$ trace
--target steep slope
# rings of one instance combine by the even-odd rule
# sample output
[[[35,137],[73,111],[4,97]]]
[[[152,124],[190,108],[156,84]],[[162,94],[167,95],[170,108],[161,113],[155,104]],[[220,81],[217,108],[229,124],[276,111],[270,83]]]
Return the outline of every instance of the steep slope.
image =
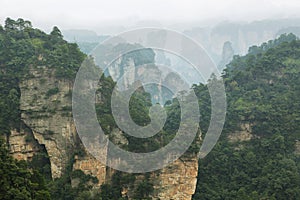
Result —
[[[193,199],[299,199],[300,193],[300,175],[298,147],[298,141],[300,137],[299,113],[300,103],[299,99],[300,69],[300,41],[292,34],[281,36],[277,39],[264,44],[259,47],[251,47],[247,55],[242,57],[236,56],[225,71],[223,76],[225,80],[228,104],[227,117],[222,137],[212,152],[204,159],[199,161],[199,176],[196,193]]]

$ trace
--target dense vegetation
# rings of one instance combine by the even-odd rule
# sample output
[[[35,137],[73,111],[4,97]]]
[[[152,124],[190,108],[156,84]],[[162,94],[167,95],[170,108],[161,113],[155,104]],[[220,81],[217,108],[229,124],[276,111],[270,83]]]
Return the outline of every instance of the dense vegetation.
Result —
[[[293,34],[283,35],[277,39],[264,44],[259,47],[251,47],[248,55],[241,57],[237,55],[224,72],[223,77],[225,81],[228,106],[225,128],[221,139],[211,153],[204,159],[199,161],[199,170],[197,190],[194,199],[300,199],[300,157],[295,152],[295,142],[300,138],[300,128],[299,124],[300,116],[299,86],[300,82],[300,42]],[[253,139],[249,141],[231,142],[226,137],[239,129],[244,124],[249,124],[252,128]]]
[[[10,200],[13,199],[25,200],[34,199],[40,200],[45,199],[50,199],[50,192],[49,192],[44,179],[42,175],[36,170],[30,171],[26,162],[24,161],[17,161],[12,158],[9,154],[6,144],[1,138],[0,141],[0,178],[1,176],[0,183],[0,199]]]

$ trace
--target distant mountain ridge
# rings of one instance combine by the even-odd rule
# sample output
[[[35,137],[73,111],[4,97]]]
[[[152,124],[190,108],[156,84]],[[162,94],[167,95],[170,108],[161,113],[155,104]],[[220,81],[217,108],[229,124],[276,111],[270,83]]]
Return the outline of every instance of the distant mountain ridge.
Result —
[[[223,50],[226,43],[230,42],[232,46],[232,49],[235,55],[245,55],[248,51],[248,47],[255,45],[259,45],[266,41],[272,40],[276,38],[280,35],[286,33],[293,33],[298,36],[300,36],[300,21],[299,17],[294,19],[282,19],[266,20],[256,21],[248,23],[242,22],[223,22],[211,27],[199,27],[195,26],[194,28],[188,29],[183,32],[201,44],[207,51],[215,62],[215,63],[219,64],[219,68],[220,70],[224,69],[229,60],[225,63],[223,62],[222,57],[224,54]]]
[[[73,42],[77,43],[79,47],[84,53],[89,54],[98,44],[102,42],[110,36],[106,35],[99,35],[95,32],[91,30],[81,29],[69,29],[71,30],[66,30],[62,31],[63,35],[64,35],[64,39],[68,41],[69,42]]]

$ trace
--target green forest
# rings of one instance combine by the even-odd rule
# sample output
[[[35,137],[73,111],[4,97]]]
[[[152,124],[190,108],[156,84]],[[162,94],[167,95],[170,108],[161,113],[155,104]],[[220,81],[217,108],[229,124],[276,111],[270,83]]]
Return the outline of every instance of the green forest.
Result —
[[[210,154],[199,162],[198,186],[193,199],[300,199],[300,162],[299,149],[296,153],[295,144],[300,138],[300,103],[299,99],[300,91],[300,41],[292,34],[282,35],[276,40],[265,43],[258,47],[256,46],[249,48],[249,53],[245,56],[236,56],[223,72],[223,78],[225,82],[228,107],[225,126],[220,140]],[[242,124],[252,124],[253,139],[241,142],[229,142],[228,137],[231,133],[240,129]]]
[[[283,34],[278,38],[258,46],[250,47],[247,55],[234,57],[221,74],[225,84],[227,99],[227,115],[223,131],[220,139],[212,151],[203,159],[199,159],[199,166],[197,186],[193,199],[220,199],[254,199],[300,199],[300,150],[295,148],[300,137],[300,41],[294,34]],[[134,199],[149,199],[154,189],[153,184],[150,180],[150,173],[138,174],[144,178],[138,185],[133,185],[137,175],[120,172],[113,174],[110,183],[103,184],[99,190],[93,190],[93,184],[98,182],[97,178],[85,174],[79,170],[71,170],[74,160],[70,160],[66,170],[62,177],[52,180],[46,155],[37,156],[31,161],[18,161],[12,158],[5,140],[10,135],[10,130],[20,128],[21,119],[19,82],[23,79],[28,79],[28,70],[30,66],[46,66],[54,71],[56,78],[73,80],[79,67],[87,55],[80,51],[77,44],[66,42],[60,30],[55,26],[49,34],[32,27],[31,22],[21,19],[14,20],[7,17],[4,26],[0,26],[0,191],[0,199],[40,199],[71,200],[75,199],[116,200],[127,199],[121,196],[122,186],[132,187]],[[148,152],[153,151],[167,144],[175,135],[180,123],[180,107],[177,97],[165,103],[164,108],[167,114],[167,120],[162,130],[155,136],[143,140],[124,134],[129,144],[123,144],[121,148],[134,152]],[[100,81],[101,86],[98,91],[104,97],[102,101],[96,104],[97,117],[107,137],[112,137],[111,133],[117,126],[112,115],[110,97],[116,83],[108,76],[103,76]],[[129,105],[130,115],[137,124],[143,126],[150,122],[149,110],[152,105],[150,96],[142,87],[132,95]],[[194,84],[192,88],[198,98],[201,120],[200,127],[203,138],[209,126],[211,106],[208,85],[216,78],[212,75],[207,84]],[[251,126],[251,140],[234,142],[229,139],[233,133],[242,132],[245,125]],[[199,151],[199,141],[195,140],[184,156],[193,155]],[[139,64],[148,63],[153,59],[153,52],[148,50],[145,54],[146,59],[140,58]],[[56,88],[47,92],[48,97],[59,92]],[[76,178],[80,180],[78,185],[72,187],[71,181]]]

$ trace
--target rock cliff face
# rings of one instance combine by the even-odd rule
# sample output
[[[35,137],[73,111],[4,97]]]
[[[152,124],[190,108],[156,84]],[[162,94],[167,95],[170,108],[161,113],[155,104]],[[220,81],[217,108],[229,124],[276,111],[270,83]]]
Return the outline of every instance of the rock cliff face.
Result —
[[[98,187],[106,181],[106,166],[104,165],[98,160],[90,156],[86,156],[82,158],[80,158],[77,156],[75,156],[75,161],[73,165],[73,169],[76,170],[78,169],[82,171],[86,174],[88,174],[94,176],[98,179],[98,182],[96,186]]]
[[[33,158],[34,154],[41,151],[40,145],[38,143],[33,137],[32,132],[31,133],[30,130],[22,128],[19,130],[11,130],[11,132],[8,138],[7,139],[7,143],[9,144],[10,148],[10,152],[15,159],[22,160],[29,160],[29,161]]]
[[[31,129],[33,136],[38,142],[40,144],[44,145],[49,156],[51,167],[52,178],[57,178],[61,176],[72,158],[76,157],[73,166],[73,170],[80,169],[85,173],[97,177],[99,181],[98,184],[102,184],[105,180],[105,175],[106,169],[104,165],[89,155],[85,153],[87,155],[80,157],[74,155],[76,151],[81,148],[79,140],[76,131],[71,112],[71,92],[73,85],[72,81],[55,78],[55,71],[45,67],[39,67],[35,68],[31,68],[26,78],[20,82],[21,98],[20,100],[21,114],[22,121]],[[16,139],[19,147],[24,140]],[[26,145],[30,150],[30,145],[23,144]],[[20,155],[16,154],[18,156],[22,159]]]
[[[34,137],[40,144],[44,144],[50,158],[52,177],[57,178],[61,176],[70,158],[70,154],[69,149],[72,149],[76,143],[76,130],[71,115],[71,99],[70,94],[72,87],[72,83],[67,80],[59,80],[55,78],[53,70],[45,67],[39,67],[35,68],[31,68],[28,75],[20,83],[21,97],[20,101],[21,117],[22,121],[31,129]]]
[[[97,177],[99,181],[97,187],[101,186],[104,182],[110,182],[113,170],[109,169],[99,161],[94,158],[84,151],[83,155],[78,156],[76,150],[83,148],[77,135],[71,112],[71,92],[73,84],[72,81],[55,78],[55,72],[51,68],[45,67],[32,67],[26,77],[20,81],[21,99],[20,98],[21,119],[27,129],[12,130],[8,141],[11,147],[11,152],[16,159],[30,160],[36,152],[39,152],[42,146],[46,150],[50,161],[52,178],[59,178],[63,173],[72,158],[73,160],[73,170],[80,169],[85,173]],[[198,168],[198,163],[197,156],[192,157],[186,157],[179,159],[169,166],[153,174],[150,179],[154,186],[153,199],[191,199],[193,193],[195,192]],[[126,140],[118,129],[112,132],[113,140],[119,144],[126,144]]]
[[[192,195],[195,193],[197,180],[198,168],[198,158],[196,155],[191,157],[184,157],[180,158],[174,162],[170,165],[159,171],[158,175],[153,176],[152,178],[154,185],[154,192],[153,199],[168,200],[187,200],[192,199]]]

